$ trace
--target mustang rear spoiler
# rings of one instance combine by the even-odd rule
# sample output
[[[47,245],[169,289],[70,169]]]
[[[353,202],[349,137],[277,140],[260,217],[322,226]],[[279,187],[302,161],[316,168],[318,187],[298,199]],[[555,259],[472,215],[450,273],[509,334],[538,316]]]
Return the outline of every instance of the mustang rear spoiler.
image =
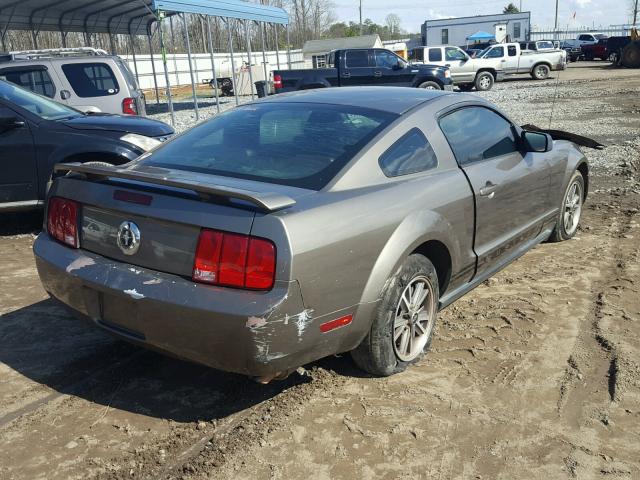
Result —
[[[567,140],[584,147],[596,149],[602,149],[606,146],[592,139],[566,131],[547,129],[542,129],[534,125],[528,124],[521,126],[525,130],[548,134],[555,140]]]
[[[239,199],[249,202],[264,211],[271,212],[291,206],[297,203],[291,197],[273,192],[259,192],[223,186],[209,185],[181,179],[173,179],[162,175],[114,167],[106,167],[90,165],[86,165],[79,163],[61,163],[54,166],[54,172],[73,172],[83,174],[89,178],[117,178],[142,182],[152,184],[191,190],[204,197],[215,196]]]

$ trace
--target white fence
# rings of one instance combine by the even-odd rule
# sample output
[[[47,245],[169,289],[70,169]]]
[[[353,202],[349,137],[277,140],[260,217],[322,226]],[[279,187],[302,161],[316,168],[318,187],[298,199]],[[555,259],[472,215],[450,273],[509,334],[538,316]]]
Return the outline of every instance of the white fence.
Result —
[[[187,54],[167,54],[167,65],[169,73],[169,81],[172,86],[191,84],[188,58]],[[151,55],[136,55],[136,66],[134,64],[132,55],[121,55],[135,75],[137,69],[138,81],[142,89],[149,89],[154,88],[153,73]],[[194,76],[194,81],[198,83],[213,78],[210,53],[193,53],[192,58],[192,65]],[[229,53],[214,53],[214,60],[217,77],[231,77],[231,58]],[[280,69],[288,69],[286,49],[285,51],[279,51],[277,56],[275,51],[265,52],[267,63],[267,72],[278,69],[277,59],[280,63]],[[255,81],[264,80],[263,59],[261,51],[251,53],[251,62],[254,67],[252,70]],[[237,78],[241,80],[241,77],[249,74],[242,67],[247,65],[249,60],[246,52],[234,52],[234,61]],[[154,54],[153,63],[156,73],[156,80],[159,88],[165,87],[165,78],[161,54]],[[303,68],[304,62],[301,50],[291,50],[291,69]]]
[[[595,29],[595,28],[586,27],[575,29],[564,29],[560,26],[556,32],[551,28],[540,30],[530,31],[530,40],[555,39],[563,40],[566,39],[575,39],[579,35],[585,33],[601,33],[608,36],[628,36],[630,33],[630,26],[619,26],[600,28]]]

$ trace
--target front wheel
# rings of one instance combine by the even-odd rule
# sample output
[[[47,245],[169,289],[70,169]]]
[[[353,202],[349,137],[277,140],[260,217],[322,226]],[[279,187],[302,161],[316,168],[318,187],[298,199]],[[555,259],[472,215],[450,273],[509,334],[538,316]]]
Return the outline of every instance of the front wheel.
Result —
[[[611,62],[612,63],[617,63],[618,59],[617,53],[613,52],[609,54],[607,60]]]
[[[480,72],[476,77],[475,82],[475,86],[477,91],[487,91],[491,89],[493,85],[495,80],[493,75],[489,72]]]
[[[550,68],[546,65],[542,64],[534,67],[532,73],[532,77],[537,80],[543,80],[549,77],[550,72]]]
[[[442,88],[437,82],[431,81],[426,81],[418,85],[418,88],[421,88],[429,90],[442,90]]]
[[[428,349],[432,340],[437,315],[439,300],[439,289],[437,273],[431,261],[422,255],[412,254],[405,261],[393,277],[388,281],[375,315],[370,331],[362,342],[351,354],[356,364],[364,370],[374,375],[386,376],[403,371],[411,364],[419,360]]]
[[[584,178],[580,172],[576,171],[572,176],[564,195],[554,229],[549,239],[552,242],[556,242],[568,240],[574,236],[578,227],[581,215],[584,198],[584,188],[585,182]]]

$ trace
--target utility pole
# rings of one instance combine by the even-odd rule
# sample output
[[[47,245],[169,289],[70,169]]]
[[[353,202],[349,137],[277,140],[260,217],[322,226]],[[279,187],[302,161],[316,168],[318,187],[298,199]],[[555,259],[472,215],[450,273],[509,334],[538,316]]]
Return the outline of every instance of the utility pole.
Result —
[[[359,17],[360,35],[364,34],[363,33],[363,29],[362,14],[362,0],[359,0]]]
[[[636,26],[637,25],[638,9],[638,0],[635,0],[634,13],[633,17],[633,21],[632,26]]]
[[[557,39],[558,35],[558,6],[559,0],[556,0],[555,11],[555,20],[554,35],[554,39]]]

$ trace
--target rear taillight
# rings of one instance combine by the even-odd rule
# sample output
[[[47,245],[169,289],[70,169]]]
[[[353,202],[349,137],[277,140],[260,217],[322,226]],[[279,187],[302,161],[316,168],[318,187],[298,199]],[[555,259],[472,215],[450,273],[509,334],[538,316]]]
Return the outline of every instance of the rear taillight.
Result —
[[[281,75],[277,75],[276,73],[273,78],[273,83],[274,89],[280,89],[283,87]]]
[[[276,254],[275,244],[267,240],[243,235],[203,229],[200,235],[195,258],[192,279],[199,282],[217,285],[259,290],[267,290],[273,287],[275,274]]]
[[[132,115],[138,115],[138,111],[136,102],[134,98],[125,98],[122,103],[122,108],[123,114]]]
[[[78,203],[74,201],[58,197],[52,197],[49,201],[47,211],[47,232],[54,238],[62,243],[74,248],[78,248],[78,215],[80,207]]]

